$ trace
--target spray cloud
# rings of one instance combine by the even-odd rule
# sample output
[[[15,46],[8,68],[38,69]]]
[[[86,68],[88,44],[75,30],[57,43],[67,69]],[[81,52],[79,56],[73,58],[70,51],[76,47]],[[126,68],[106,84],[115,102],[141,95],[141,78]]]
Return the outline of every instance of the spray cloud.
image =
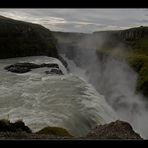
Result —
[[[101,49],[108,39],[107,36],[97,36],[91,35],[82,39],[75,45],[71,48],[70,46],[64,46],[64,53],[68,63],[71,72],[76,74],[82,77],[94,86],[95,89],[101,94],[105,96],[106,100],[112,107],[115,111],[121,120],[125,120],[132,124],[133,128],[138,132],[145,138],[148,138],[148,125],[147,127],[148,117],[147,118],[148,111],[146,105],[147,103],[142,95],[135,92],[136,88],[138,75],[129,65],[124,58],[116,58],[120,55],[126,55],[128,51],[122,44],[116,44],[111,53],[107,56],[102,54],[98,55],[96,52],[96,49]],[[59,52],[62,52],[63,45],[59,43]],[[69,56],[72,52],[73,56]],[[73,62],[69,61],[72,60]],[[76,69],[75,64],[77,67]]]

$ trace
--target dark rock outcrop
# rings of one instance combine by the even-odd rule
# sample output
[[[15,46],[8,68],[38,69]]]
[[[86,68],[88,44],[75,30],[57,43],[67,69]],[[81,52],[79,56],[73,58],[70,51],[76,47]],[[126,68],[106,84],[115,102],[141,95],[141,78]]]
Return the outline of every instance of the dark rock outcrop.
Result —
[[[38,68],[43,67],[55,68],[59,68],[58,64],[54,63],[48,64],[44,63],[38,66],[40,67]]]
[[[0,132],[22,132],[31,133],[32,132],[30,128],[26,126],[25,126],[24,122],[20,120],[15,122],[16,123],[11,123],[10,121],[6,120],[2,119],[4,120],[0,120]]]
[[[4,69],[10,71],[10,72],[19,73],[25,73],[31,71],[31,69],[41,68],[45,67],[50,68],[56,68],[56,70],[52,69],[51,71],[52,75],[53,73],[58,74],[63,74],[61,70],[59,68],[58,64],[52,63],[47,64],[47,63],[40,64],[28,63],[15,63],[17,64],[10,65],[5,67]]]
[[[117,121],[109,123],[110,124],[100,125],[97,126],[89,132],[86,137],[86,139],[142,139],[139,134],[138,134],[134,131],[129,123],[122,121],[118,121],[117,119]]]
[[[51,69],[50,73],[51,71],[51,73],[63,75],[63,72],[59,69]]]
[[[62,71],[59,69],[51,69],[51,71],[45,71],[46,74],[53,74],[64,75]]]

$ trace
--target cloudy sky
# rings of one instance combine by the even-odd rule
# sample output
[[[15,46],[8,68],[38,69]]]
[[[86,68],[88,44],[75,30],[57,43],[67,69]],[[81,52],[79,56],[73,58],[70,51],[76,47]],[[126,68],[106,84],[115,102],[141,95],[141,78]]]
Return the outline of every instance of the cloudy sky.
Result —
[[[57,31],[74,32],[81,32],[90,33],[94,31],[105,30],[114,30],[123,29],[140,26],[148,26],[148,9],[0,9],[0,15],[1,15],[15,19],[30,22],[37,23],[42,25],[50,29],[51,30]]]

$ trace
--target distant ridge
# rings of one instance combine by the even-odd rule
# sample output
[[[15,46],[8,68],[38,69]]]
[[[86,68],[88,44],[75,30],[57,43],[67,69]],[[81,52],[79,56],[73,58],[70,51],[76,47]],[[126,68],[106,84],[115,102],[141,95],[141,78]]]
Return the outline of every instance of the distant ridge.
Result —
[[[11,19],[6,17],[0,16],[0,58],[10,58],[15,57],[34,56],[43,55],[59,58],[59,57],[56,46],[56,41],[52,34],[50,30],[40,25],[26,22],[15,20]]]

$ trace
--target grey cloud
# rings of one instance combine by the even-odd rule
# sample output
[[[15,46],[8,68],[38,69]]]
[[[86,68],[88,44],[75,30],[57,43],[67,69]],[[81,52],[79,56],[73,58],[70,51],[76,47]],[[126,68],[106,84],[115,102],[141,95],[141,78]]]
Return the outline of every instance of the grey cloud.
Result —
[[[0,9],[0,15],[2,15],[16,19],[27,21],[35,23],[38,23],[52,30],[64,31],[85,32],[90,32],[108,29],[118,29],[127,28],[140,25],[146,25],[148,24],[147,17],[147,9]]]

